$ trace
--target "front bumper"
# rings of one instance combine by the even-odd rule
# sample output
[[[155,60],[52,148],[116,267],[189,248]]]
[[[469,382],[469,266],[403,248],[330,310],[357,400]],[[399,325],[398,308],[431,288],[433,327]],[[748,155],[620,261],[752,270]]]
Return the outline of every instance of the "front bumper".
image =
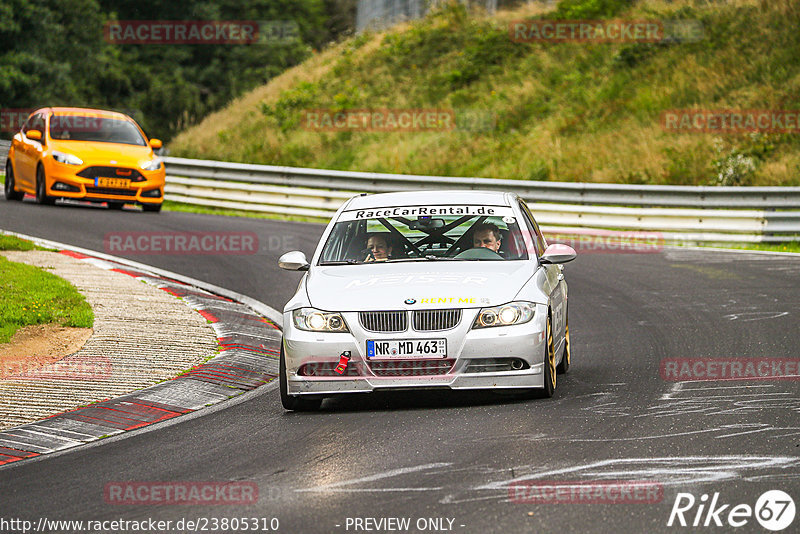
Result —
[[[128,203],[151,204],[159,204],[163,202],[165,178],[165,172],[163,168],[155,171],[140,171],[145,181],[131,182],[129,188],[106,188],[100,187],[95,179],[81,177],[76,174],[82,168],[75,168],[60,164],[51,164],[46,172],[47,182],[47,195],[60,198],[80,200],[105,201],[115,201]],[[57,184],[64,184],[64,188]]]
[[[290,312],[284,312],[284,352],[286,360],[288,391],[289,395],[359,393],[383,390],[442,388],[456,390],[483,389],[523,389],[544,387],[544,366],[546,318],[546,306],[537,305],[535,317],[526,324],[474,330],[470,328],[479,309],[465,309],[460,323],[453,329],[441,332],[418,332],[411,330],[399,333],[377,333],[364,331],[355,312],[342,314],[350,329],[350,333],[320,333],[301,330],[294,326]],[[445,373],[419,375],[413,372],[397,376],[385,376],[376,371],[366,356],[366,340],[371,339],[428,339],[445,338],[447,342],[447,360],[453,360],[452,366]],[[326,364],[333,368],[345,350],[351,354],[347,373],[342,376],[301,376],[297,371],[306,364]],[[475,363],[487,360],[502,361],[516,359],[525,361],[524,368],[519,370],[468,372],[475,369]]]

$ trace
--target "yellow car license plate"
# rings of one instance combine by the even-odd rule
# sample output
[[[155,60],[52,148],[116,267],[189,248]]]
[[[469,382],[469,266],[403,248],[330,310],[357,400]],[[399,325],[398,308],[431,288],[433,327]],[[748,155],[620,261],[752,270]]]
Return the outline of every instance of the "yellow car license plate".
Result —
[[[130,188],[130,179],[112,178],[104,177],[100,177],[96,179],[97,187],[118,188]]]

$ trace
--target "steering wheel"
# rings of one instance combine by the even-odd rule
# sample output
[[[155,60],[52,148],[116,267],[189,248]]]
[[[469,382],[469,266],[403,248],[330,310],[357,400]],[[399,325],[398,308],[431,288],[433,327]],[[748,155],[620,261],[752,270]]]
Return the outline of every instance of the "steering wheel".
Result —
[[[465,259],[470,260],[474,259],[479,260],[489,260],[504,259],[501,255],[490,249],[483,247],[475,248],[468,249],[456,255],[454,259]]]

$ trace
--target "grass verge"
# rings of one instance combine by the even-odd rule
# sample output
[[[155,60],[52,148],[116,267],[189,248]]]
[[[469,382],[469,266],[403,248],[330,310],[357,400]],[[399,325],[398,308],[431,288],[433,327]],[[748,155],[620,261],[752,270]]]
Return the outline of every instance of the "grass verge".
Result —
[[[50,249],[36,245],[30,241],[22,239],[12,235],[0,234],[0,251],[18,251],[41,250],[49,251],[54,249]]]
[[[260,219],[268,219],[297,222],[327,223],[330,220],[326,218],[320,218],[300,216],[295,216],[257,212],[252,211],[210,207],[165,200],[163,204],[163,211],[169,211],[202,214],[227,216],[244,217]]]
[[[64,279],[36,267],[10,261],[0,256],[0,271],[4,274],[0,279],[0,343],[7,343],[16,331],[20,328],[31,325],[55,323],[71,327],[92,327],[94,320],[92,309],[75,287]]]
[[[789,241],[791,242],[773,243],[754,243],[732,244],[718,244],[708,245],[709,247],[718,248],[722,248],[738,250],[749,250],[773,252],[777,252],[800,253],[800,241]]]

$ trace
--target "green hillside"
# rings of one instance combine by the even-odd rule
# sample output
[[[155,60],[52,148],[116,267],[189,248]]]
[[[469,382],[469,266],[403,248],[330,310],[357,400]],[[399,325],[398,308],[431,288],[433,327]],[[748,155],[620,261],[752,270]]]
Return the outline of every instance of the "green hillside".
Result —
[[[537,2],[491,16],[466,10],[456,2],[420,20],[379,34],[365,33],[325,50],[178,135],[170,145],[171,155],[243,162],[381,172],[545,180],[669,184],[800,185],[800,143],[797,129],[792,133],[698,133],[665,129],[661,124],[662,112],[675,109],[746,110],[796,110],[800,108],[800,6],[796,0],[684,1],[564,0],[554,8]],[[523,19],[601,19],[699,21],[703,31],[699,39],[627,43],[520,43],[509,38],[509,22]],[[306,127],[307,110],[372,110],[400,108],[455,110],[458,128],[427,131],[320,131]]]

